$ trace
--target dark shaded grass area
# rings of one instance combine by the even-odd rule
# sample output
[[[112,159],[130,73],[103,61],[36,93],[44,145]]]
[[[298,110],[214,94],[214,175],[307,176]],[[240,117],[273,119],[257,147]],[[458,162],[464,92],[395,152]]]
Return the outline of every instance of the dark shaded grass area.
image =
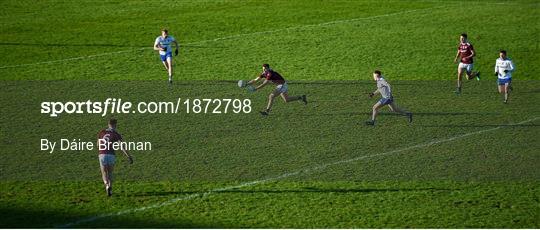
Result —
[[[130,182],[117,183],[115,196],[106,199],[104,191],[90,192],[100,185],[90,182],[34,182],[30,183],[12,182],[2,182],[2,188],[11,187],[11,192],[2,191],[2,227],[56,227],[105,214],[113,215],[86,222],[70,227],[155,228],[193,228],[286,227],[337,227],[341,228],[364,227],[427,227],[474,228],[482,227],[509,228],[538,228],[538,184],[531,182],[491,182],[487,183],[442,181],[404,182],[364,182],[352,181],[314,182],[272,182],[251,187],[219,191],[204,195],[209,189],[227,186],[220,183]],[[161,203],[159,207],[116,215],[118,211],[131,210]],[[170,200],[194,195],[194,197],[166,204]],[[51,193],[50,188],[57,188],[59,193]],[[27,197],[37,197],[31,201],[23,199]],[[11,199],[16,191],[18,199]]]
[[[124,159],[119,157],[118,176],[136,179],[224,181],[237,180],[253,180],[296,170],[302,166],[309,166],[388,151],[501,126],[506,139],[495,136],[484,141],[493,148],[485,151],[504,150],[511,153],[522,151],[534,153],[539,144],[530,139],[538,134],[537,121],[514,125],[539,116],[538,93],[530,93],[540,87],[537,81],[515,81],[509,105],[503,103],[492,81],[467,82],[462,96],[452,94],[453,81],[395,81],[390,78],[397,104],[415,113],[413,124],[408,124],[405,118],[383,110],[376,127],[366,127],[362,123],[369,118],[371,107],[377,100],[367,98],[366,93],[375,89],[374,83],[364,81],[290,82],[290,95],[307,94],[310,103],[306,106],[296,102],[286,104],[278,98],[270,117],[261,117],[257,112],[265,107],[269,88],[253,94],[240,89],[231,81],[187,81],[168,87],[165,81],[2,81],[2,142],[5,147],[1,150],[5,160],[1,162],[3,179],[34,180],[94,180],[97,172],[96,151],[57,151],[52,154],[39,149],[42,138],[58,141],[62,138],[94,142],[98,131],[106,126],[107,120],[113,116],[119,120],[119,130],[128,141],[150,141],[153,145],[152,151],[134,151],[136,164],[129,167],[123,163]],[[176,102],[178,97],[183,99],[208,98],[216,99],[231,98],[251,100],[251,113],[203,114],[186,113],[182,105],[178,114],[117,114],[102,116],[98,114],[60,114],[56,119],[40,112],[43,101],[104,101],[108,98],[117,98],[134,103],[155,101]],[[521,140],[524,149],[509,148],[512,139]],[[522,178],[515,173],[501,174],[494,172],[494,177]],[[538,172],[531,169],[529,178],[537,178]],[[59,157],[65,165],[64,169],[56,166]],[[384,167],[373,165],[379,171],[384,172]],[[467,145],[456,144],[461,147],[467,152]],[[521,160],[513,164],[522,166]],[[478,146],[473,142],[470,147]]]
[[[333,81],[323,82],[291,81],[290,94],[307,94],[310,104],[276,102],[275,109],[269,117],[260,117],[256,112],[265,105],[268,88],[253,95],[237,88],[235,81],[185,81],[168,88],[165,81],[1,81],[2,127],[1,195],[2,223],[4,227],[53,227],[90,217],[159,204],[180,197],[194,197],[157,208],[83,223],[75,227],[148,227],[163,228],[202,227],[344,227],[537,227],[539,166],[538,142],[532,140],[538,135],[538,81],[515,81],[510,104],[503,104],[491,81],[467,82],[460,97],[452,93],[453,81],[397,81],[389,78],[394,90],[397,104],[415,112],[415,121],[409,125],[403,117],[384,111],[375,127],[362,126],[375,99],[368,99],[365,93],[374,89],[374,83],[366,81]],[[105,100],[108,96],[134,102],[147,101],[175,101],[177,97],[200,98],[235,98],[252,100],[252,113],[242,114],[114,114],[119,120],[119,129],[126,139],[150,141],[155,145],[153,151],[134,151],[135,165],[129,165],[119,155],[116,170],[115,196],[111,199],[106,198],[100,180],[96,151],[65,151],[50,153],[39,151],[40,138],[56,139],[65,138],[93,141],[98,130],[104,127],[109,116],[102,117],[96,114],[62,114],[56,119],[40,113],[40,103],[44,101],[68,101]],[[378,154],[488,129],[492,131],[436,145],[388,155]],[[220,188],[282,175],[300,170],[303,172],[276,182],[237,189],[214,191]],[[312,170],[323,164],[356,158],[367,156],[362,160]]]

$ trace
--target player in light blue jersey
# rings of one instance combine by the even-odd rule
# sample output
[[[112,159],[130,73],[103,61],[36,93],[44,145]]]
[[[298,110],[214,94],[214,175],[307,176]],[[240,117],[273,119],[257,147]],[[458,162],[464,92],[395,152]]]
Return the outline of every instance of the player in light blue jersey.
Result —
[[[508,58],[505,50],[501,50],[499,53],[499,57],[496,61],[495,68],[495,74],[498,78],[498,89],[499,93],[504,94],[504,103],[508,103],[509,93],[512,89],[511,83],[512,81],[512,74],[515,69],[514,65],[511,59]]]
[[[179,45],[175,38],[174,37],[169,35],[167,29],[162,29],[161,32],[161,36],[158,36],[155,40],[154,46],[154,50],[159,51],[160,57],[163,64],[165,68],[168,72],[168,78],[169,84],[172,84],[173,69],[172,60],[172,48],[171,46],[173,42],[175,45],[175,56],[177,56],[179,52]]]
[[[374,106],[373,104],[371,120],[366,121],[366,125],[371,125],[371,126],[375,125],[375,120],[378,113],[379,109],[386,105],[388,105],[391,111],[400,114],[407,116],[409,123],[413,122],[412,121],[412,113],[405,110],[397,106],[394,101],[391,88],[388,82],[384,78],[380,70],[375,70],[373,74],[373,78],[377,84],[377,90],[368,94],[370,98],[377,94],[381,94],[381,98]]]

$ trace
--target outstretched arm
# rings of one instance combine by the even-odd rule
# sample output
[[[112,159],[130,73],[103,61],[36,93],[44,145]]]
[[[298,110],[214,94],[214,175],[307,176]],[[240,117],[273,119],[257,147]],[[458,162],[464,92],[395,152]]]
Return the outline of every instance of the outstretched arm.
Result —
[[[248,82],[247,81],[247,85],[250,85],[259,81],[260,79],[260,77],[256,77],[255,79],[251,80]]]
[[[269,81],[265,79],[265,81],[261,84],[254,89],[257,90],[258,90],[266,86],[270,81]]]

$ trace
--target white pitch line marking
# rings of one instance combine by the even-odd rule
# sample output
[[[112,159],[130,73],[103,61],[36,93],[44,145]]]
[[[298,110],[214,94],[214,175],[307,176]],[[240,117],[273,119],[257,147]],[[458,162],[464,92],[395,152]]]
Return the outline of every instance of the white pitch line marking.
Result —
[[[313,27],[323,26],[346,23],[357,21],[374,19],[402,14],[412,13],[413,12],[431,10],[444,7],[445,6],[434,7],[421,9],[417,9],[392,13],[388,14],[377,15],[368,17],[343,20],[339,20],[327,22],[316,24],[297,26],[280,29],[264,31],[249,33],[239,34],[228,36],[212,39],[193,42],[189,43],[185,43],[184,45],[193,45],[205,43],[210,42],[215,42],[223,40],[227,40],[232,39],[249,36],[262,34],[296,30]],[[144,47],[144,48],[125,50],[84,56],[40,62],[14,65],[0,66],[0,69],[13,68],[29,66],[49,64],[70,61],[88,59],[104,56],[137,51],[141,50],[152,49],[152,47]]]
[[[298,170],[294,172],[282,174],[282,175],[265,179],[248,182],[237,185],[214,189],[203,193],[192,194],[187,196],[174,198],[164,202],[148,206],[132,209],[127,209],[122,211],[100,215],[92,217],[81,219],[77,221],[57,226],[57,228],[67,228],[84,223],[92,222],[99,219],[127,214],[171,205],[184,200],[188,200],[199,197],[205,197],[217,192],[227,191],[240,188],[253,186],[258,184],[262,184],[271,181],[275,181],[303,173],[309,173],[307,172],[322,170],[330,166],[348,163],[370,158],[395,154],[418,148],[423,148],[442,143],[449,142],[466,137],[483,133],[494,131],[504,127],[522,125],[539,119],[540,117],[536,117],[521,122],[509,125],[501,125],[497,127],[468,133],[448,138],[415,145],[403,148],[381,153],[369,155],[328,163],[313,167]]]

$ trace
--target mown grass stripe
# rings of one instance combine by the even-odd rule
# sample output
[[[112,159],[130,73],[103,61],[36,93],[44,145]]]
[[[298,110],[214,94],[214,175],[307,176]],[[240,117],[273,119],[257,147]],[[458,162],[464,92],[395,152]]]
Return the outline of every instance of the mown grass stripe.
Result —
[[[240,34],[233,35],[212,39],[193,42],[181,44],[182,45],[193,45],[205,43],[210,42],[214,42],[233,39],[255,35],[271,33],[275,33],[285,31],[297,30],[307,28],[314,27],[325,26],[344,23],[348,23],[363,20],[367,20],[385,17],[416,12],[420,11],[424,11],[431,10],[444,7],[445,6],[440,6],[428,8],[418,9],[403,11],[387,14],[377,15],[368,17],[356,18],[344,20],[339,20],[326,22],[317,24],[313,24],[291,27],[274,30],[261,31],[257,32]],[[51,64],[63,62],[88,59],[105,56],[143,50],[152,49],[152,47],[144,47],[144,48],[124,50],[120,51],[110,52],[85,56],[75,57],[63,59],[48,61],[22,64],[14,65],[0,66],[0,69],[15,68],[20,67]]]

